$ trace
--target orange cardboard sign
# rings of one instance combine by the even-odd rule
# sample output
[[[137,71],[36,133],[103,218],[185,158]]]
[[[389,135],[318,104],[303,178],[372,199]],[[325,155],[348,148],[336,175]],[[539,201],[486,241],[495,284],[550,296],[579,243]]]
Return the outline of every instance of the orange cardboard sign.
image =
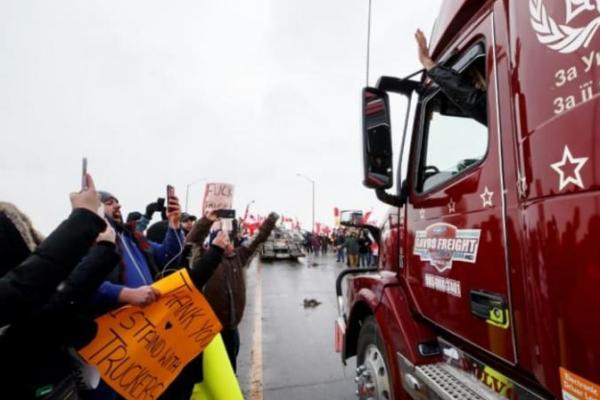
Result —
[[[157,282],[152,286],[160,291],[161,295],[158,301],[144,308],[126,306],[97,318],[98,332],[96,338],[79,352],[83,358],[98,369],[103,380],[124,398],[132,400],[156,399],[168,386],[188,363],[207,346],[222,327],[207,301],[192,283],[187,270],[182,269]]]
[[[577,375],[561,367],[560,370],[561,384],[563,396],[563,399],[568,400],[600,400],[600,386]]]

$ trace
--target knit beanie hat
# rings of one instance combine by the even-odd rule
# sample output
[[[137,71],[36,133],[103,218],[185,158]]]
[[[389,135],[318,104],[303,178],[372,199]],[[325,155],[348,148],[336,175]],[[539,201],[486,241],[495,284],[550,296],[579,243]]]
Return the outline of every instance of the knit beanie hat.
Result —
[[[117,203],[118,201],[118,199],[113,195],[109,192],[105,191],[98,191],[99,196],[100,194],[100,199],[103,204],[111,199],[114,199]]]

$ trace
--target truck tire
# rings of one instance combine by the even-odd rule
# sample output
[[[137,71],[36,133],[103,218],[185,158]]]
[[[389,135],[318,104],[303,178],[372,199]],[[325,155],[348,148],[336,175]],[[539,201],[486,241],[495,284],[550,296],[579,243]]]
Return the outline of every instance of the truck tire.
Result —
[[[357,347],[357,376],[355,380],[357,384],[357,395],[360,400],[392,400],[392,390],[389,372],[390,370],[384,343],[377,322],[373,316],[369,316],[363,322],[359,335]]]

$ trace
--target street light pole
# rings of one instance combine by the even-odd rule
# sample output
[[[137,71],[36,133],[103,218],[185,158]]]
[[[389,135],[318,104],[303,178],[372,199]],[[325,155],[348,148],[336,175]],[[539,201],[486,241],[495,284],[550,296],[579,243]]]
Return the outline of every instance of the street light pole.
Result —
[[[185,211],[187,214],[188,210],[188,206],[189,190],[192,185],[193,187],[193,185],[206,180],[206,178],[201,178],[190,183],[186,184],[185,204]]]
[[[246,219],[248,214],[250,205],[254,204],[255,202],[255,200],[251,200],[246,206],[244,214],[244,220]]]
[[[315,233],[314,232],[315,226],[315,181],[309,177],[303,174],[297,173],[296,175],[305,179],[311,182],[312,186],[312,223],[311,232]]]

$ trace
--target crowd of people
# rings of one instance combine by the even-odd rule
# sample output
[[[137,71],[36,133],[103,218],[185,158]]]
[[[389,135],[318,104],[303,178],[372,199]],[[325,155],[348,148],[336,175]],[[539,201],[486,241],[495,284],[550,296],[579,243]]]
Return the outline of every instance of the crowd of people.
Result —
[[[7,398],[31,399],[58,398],[81,399],[116,399],[121,397],[102,381],[97,385],[82,378],[81,369],[86,367],[76,353],[96,336],[95,318],[124,305],[144,307],[158,300],[162,294],[151,285],[156,281],[181,268],[186,268],[195,287],[204,294],[223,326],[222,337],[234,371],[240,343],[237,327],[245,309],[245,285],[244,270],[260,244],[266,240],[279,217],[272,212],[253,237],[244,237],[235,221],[230,231],[213,228],[219,219],[214,209],[199,219],[181,212],[178,199],[174,194],[149,204],[144,213],[132,212],[123,220],[119,198],[110,192],[96,190],[92,177],[87,174],[85,189],[70,195],[72,213],[45,239],[32,225],[28,217],[12,204],[0,202],[0,253],[2,257],[0,276],[0,353],[4,357],[0,385]],[[159,398],[164,399],[190,399],[194,384],[203,380],[201,352],[178,376]],[[161,221],[148,227],[154,213],[161,214]]]
[[[336,255],[336,262],[340,263],[344,263],[351,268],[366,268],[377,265],[378,261],[378,253],[379,249],[377,241],[373,239],[368,230],[364,229],[350,228],[340,228],[334,229],[331,235],[307,233],[304,236],[303,246],[307,254],[312,254],[316,256],[323,255],[327,255],[330,248]]]

